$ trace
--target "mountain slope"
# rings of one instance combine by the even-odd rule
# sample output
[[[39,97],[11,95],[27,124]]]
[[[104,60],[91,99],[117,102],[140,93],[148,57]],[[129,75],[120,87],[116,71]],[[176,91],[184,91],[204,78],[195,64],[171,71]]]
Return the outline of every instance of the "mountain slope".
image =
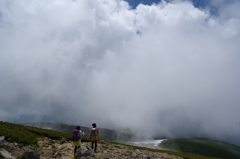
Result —
[[[58,140],[64,138],[68,141],[69,140],[71,140],[71,135],[70,133],[68,134],[52,130],[45,129],[34,127],[10,123],[0,121],[0,136],[3,136],[8,140],[10,137],[12,142],[22,143],[25,145],[36,145],[40,136],[40,138],[47,137],[51,139]],[[150,149],[150,148],[134,146],[121,143],[114,142],[101,140],[101,142],[106,142],[110,144],[116,144],[121,146],[117,146],[121,152],[122,150],[121,144],[122,145],[128,147],[129,149],[130,151],[130,148],[134,148],[128,153],[133,153],[133,151],[137,150],[137,149],[141,151],[142,150],[146,151],[164,153],[172,155],[179,156],[185,159],[217,159],[217,158],[201,156],[202,155],[197,155],[184,153],[171,151],[163,150]],[[90,142],[89,137],[83,136],[82,141],[83,142]],[[103,146],[103,148],[107,148],[109,147]],[[108,148],[112,149],[111,147]]]
[[[178,138],[176,139],[170,139],[163,141],[160,145],[160,147],[173,151],[177,151],[179,152],[195,154],[213,157],[217,157],[231,159],[239,159],[240,157],[240,147],[235,145],[230,144],[221,142],[217,142],[204,139],[188,139]]]
[[[121,130],[115,130],[103,128],[99,128],[99,134],[101,139],[103,139],[113,141],[120,140],[125,141],[129,141],[133,136],[133,134],[129,132],[119,131]],[[70,134],[71,134],[73,130],[75,127],[75,125],[64,124],[60,123],[23,123],[22,125],[28,126],[32,126],[41,128],[45,129],[49,129],[65,133]],[[81,130],[87,135],[85,136],[90,136],[90,129],[89,127],[81,126]]]

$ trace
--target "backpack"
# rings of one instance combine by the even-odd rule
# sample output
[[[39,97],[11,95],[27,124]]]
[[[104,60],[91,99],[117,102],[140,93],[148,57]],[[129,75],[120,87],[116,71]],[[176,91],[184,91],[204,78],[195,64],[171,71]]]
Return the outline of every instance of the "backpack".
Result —
[[[73,130],[72,141],[79,141],[81,139],[81,135],[79,134],[79,130],[75,130],[77,129]]]
[[[92,128],[92,136],[95,137],[97,136],[97,128]]]

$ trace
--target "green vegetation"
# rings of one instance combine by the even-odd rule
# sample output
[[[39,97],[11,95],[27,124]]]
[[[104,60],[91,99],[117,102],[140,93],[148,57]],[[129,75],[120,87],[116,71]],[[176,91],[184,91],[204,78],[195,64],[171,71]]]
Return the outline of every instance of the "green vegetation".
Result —
[[[213,157],[218,157],[230,159],[239,159],[240,157],[240,147],[234,145],[221,142],[217,142],[208,140],[200,139],[182,139],[179,138],[175,139],[169,139],[162,142],[160,146],[167,149],[180,152],[187,153],[195,154]]]
[[[69,127],[64,131],[69,130],[70,133],[65,133],[57,131],[52,130],[33,127],[16,124],[9,123],[0,121],[0,136],[4,136],[7,138],[5,139],[10,138],[14,141],[19,143],[23,143],[27,145],[36,145],[37,141],[38,141],[37,138],[41,138],[46,137],[57,140],[61,140],[63,138],[67,139],[65,140],[70,140],[71,138],[71,133],[74,127],[74,126]],[[130,148],[137,149],[141,149],[150,151],[155,152],[167,153],[170,154],[183,157],[185,159],[218,159],[220,158],[209,157],[205,157],[210,155],[204,153],[205,156],[197,155],[196,153],[194,154],[189,154],[193,152],[185,152],[187,153],[182,152],[178,152],[169,150],[170,151],[164,150],[151,149],[149,148],[141,147],[129,145],[122,143],[105,140],[107,142],[126,146]],[[82,140],[84,142],[90,142],[89,137],[84,136]],[[229,149],[235,151],[234,147],[228,147],[230,146],[224,148]],[[227,157],[229,159],[233,158],[232,157],[230,153]],[[165,142],[165,146],[168,145],[172,145],[170,144],[166,144],[169,142]],[[109,131],[108,129],[106,134],[110,133],[110,129]],[[188,149],[192,150],[194,148],[191,148],[192,146],[188,146],[191,147]],[[187,143],[182,145],[189,145],[188,141]],[[172,141],[170,140],[172,139],[168,140],[166,141]],[[224,157],[222,156],[218,155],[220,156],[218,157]]]
[[[117,141],[115,140],[117,139],[121,141],[127,141],[131,140],[131,139],[134,135],[129,128],[127,128],[123,130],[115,130],[103,128],[99,128],[99,130],[101,138],[102,139],[113,141]],[[32,126],[42,128],[50,128],[53,130],[65,133],[71,133],[72,131],[75,127],[75,125],[64,124],[60,123],[25,123],[22,125],[28,126]],[[85,127],[81,125],[81,129],[84,133],[85,131],[86,136],[90,136],[90,129],[89,127]]]
[[[57,140],[62,140],[60,139],[64,138],[67,140],[71,140],[71,134],[64,133],[52,130],[45,129],[28,126],[24,126],[22,125],[4,122],[0,121],[0,136],[5,136],[5,138],[10,138],[14,141],[20,143],[22,143],[28,145],[32,145],[37,144],[37,138],[42,137],[46,137]],[[89,138],[84,136],[82,139],[82,142],[89,141],[90,141]]]
[[[45,129],[47,129],[51,128],[51,130],[56,130],[54,131],[62,132],[68,134],[72,132],[75,127],[75,125],[71,125],[58,123],[23,123],[22,125],[28,126],[37,127]],[[85,127],[82,127],[82,129],[85,129]]]

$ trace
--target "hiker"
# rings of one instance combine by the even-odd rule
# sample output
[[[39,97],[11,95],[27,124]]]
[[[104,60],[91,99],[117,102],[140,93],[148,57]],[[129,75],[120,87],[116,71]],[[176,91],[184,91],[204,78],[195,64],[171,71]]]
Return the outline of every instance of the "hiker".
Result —
[[[81,140],[83,135],[84,137],[85,133],[81,131],[81,128],[78,124],[74,130],[73,129],[72,139],[74,146],[74,156],[77,150],[78,149],[79,149],[81,145]]]
[[[93,148],[95,143],[95,153],[97,150],[97,143],[99,131],[98,130],[96,123],[93,123],[92,126],[94,128],[91,128],[90,133],[90,139],[92,142],[92,150]]]

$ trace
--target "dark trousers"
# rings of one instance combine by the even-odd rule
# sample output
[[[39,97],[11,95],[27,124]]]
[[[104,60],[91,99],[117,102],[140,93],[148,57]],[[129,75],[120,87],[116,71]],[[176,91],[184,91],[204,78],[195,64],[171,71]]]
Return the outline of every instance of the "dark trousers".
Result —
[[[79,146],[75,146],[74,151],[74,156],[76,152],[80,147],[81,146]]]
[[[93,141],[92,142],[92,150],[94,146],[95,143],[95,152],[97,149],[97,140]]]

